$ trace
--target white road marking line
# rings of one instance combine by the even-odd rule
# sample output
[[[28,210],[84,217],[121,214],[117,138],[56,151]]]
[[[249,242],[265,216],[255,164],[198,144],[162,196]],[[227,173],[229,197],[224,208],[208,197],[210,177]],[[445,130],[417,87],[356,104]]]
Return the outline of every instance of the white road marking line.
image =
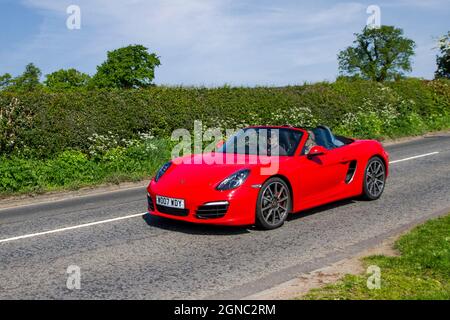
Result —
[[[133,218],[147,214],[146,213],[141,213],[129,215],[121,217],[115,218],[89,223],[68,227],[53,230],[42,232],[24,235],[0,240],[0,243],[3,243],[23,239],[44,235],[62,232],[92,226],[127,219]],[[438,152],[429,153],[415,156],[389,162],[391,164],[411,160],[423,157],[434,155],[440,153]]]
[[[433,152],[425,154],[410,157],[398,160],[392,161],[390,161],[390,164],[398,163],[401,162],[415,159],[420,158],[437,154],[439,154],[439,152]]]
[[[0,240],[0,243],[8,242],[21,239],[30,238],[43,235],[55,233],[82,228],[91,226],[96,225],[112,222],[121,220],[133,218],[143,215],[147,213],[140,213],[138,214],[134,214],[116,218],[113,218],[105,220],[89,223],[68,227],[53,230],[42,232],[24,235]]]

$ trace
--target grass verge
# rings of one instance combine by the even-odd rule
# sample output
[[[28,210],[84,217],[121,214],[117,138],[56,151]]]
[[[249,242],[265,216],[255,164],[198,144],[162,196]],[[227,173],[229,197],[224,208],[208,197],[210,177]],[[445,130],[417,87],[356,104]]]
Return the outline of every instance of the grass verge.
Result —
[[[348,275],[336,283],[312,290],[301,299],[315,300],[322,299],[333,300],[348,299],[355,300],[366,299],[389,300],[410,300],[414,299],[450,300],[450,215],[443,217],[429,221],[399,238],[395,243],[395,248],[402,254],[397,257],[388,257],[380,255],[363,258],[363,263],[366,268],[373,265],[378,266],[381,270],[381,285],[379,289],[368,289],[367,281],[370,274]]]
[[[101,153],[95,153],[95,156],[89,156],[78,150],[69,150],[48,159],[28,159],[19,157],[5,158],[0,157],[0,198],[23,194],[40,194],[46,192],[65,190],[75,190],[84,187],[106,184],[117,184],[121,182],[134,182],[153,176],[160,166],[170,158],[171,147],[170,142],[164,139],[150,139],[152,140],[138,142],[131,146],[111,148]]]

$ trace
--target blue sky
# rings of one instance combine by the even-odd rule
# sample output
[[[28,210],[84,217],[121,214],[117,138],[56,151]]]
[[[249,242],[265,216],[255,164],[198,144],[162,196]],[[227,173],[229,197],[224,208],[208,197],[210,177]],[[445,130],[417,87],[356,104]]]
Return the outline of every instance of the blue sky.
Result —
[[[86,73],[93,74],[97,65],[106,59],[106,51],[130,44],[143,44],[161,56],[162,66],[157,69],[155,82],[159,84],[212,86],[225,84],[250,86],[261,85],[283,85],[326,80],[333,81],[338,73],[336,55],[353,41],[353,33],[358,32],[364,27],[368,17],[366,10],[372,3],[381,7],[381,23],[403,28],[406,35],[416,41],[417,46],[414,60],[412,76],[432,78],[435,70],[435,39],[450,30],[450,0],[346,1],[305,1],[281,0],[277,1],[257,0],[36,0],[0,0],[0,74],[8,72],[14,75],[20,74],[27,63],[33,62],[46,74],[61,68],[73,67]],[[70,30],[66,28],[67,7],[74,4],[81,8],[81,30]]]

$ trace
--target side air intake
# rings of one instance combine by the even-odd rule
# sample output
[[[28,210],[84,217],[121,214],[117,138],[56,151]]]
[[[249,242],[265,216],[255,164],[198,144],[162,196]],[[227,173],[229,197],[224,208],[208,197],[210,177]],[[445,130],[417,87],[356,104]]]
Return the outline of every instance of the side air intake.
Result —
[[[348,170],[346,175],[345,182],[347,184],[351,183],[352,182],[356,171],[357,165],[357,164],[356,160],[352,160],[354,161],[350,161]]]

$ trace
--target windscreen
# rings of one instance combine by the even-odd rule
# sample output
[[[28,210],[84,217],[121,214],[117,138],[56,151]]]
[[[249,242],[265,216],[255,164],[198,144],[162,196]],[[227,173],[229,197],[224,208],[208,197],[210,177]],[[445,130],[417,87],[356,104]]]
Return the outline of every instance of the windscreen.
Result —
[[[293,156],[301,139],[303,133],[300,131],[288,128],[247,128],[238,131],[238,132],[229,138],[223,146],[219,148],[218,152],[255,155],[272,156]]]

